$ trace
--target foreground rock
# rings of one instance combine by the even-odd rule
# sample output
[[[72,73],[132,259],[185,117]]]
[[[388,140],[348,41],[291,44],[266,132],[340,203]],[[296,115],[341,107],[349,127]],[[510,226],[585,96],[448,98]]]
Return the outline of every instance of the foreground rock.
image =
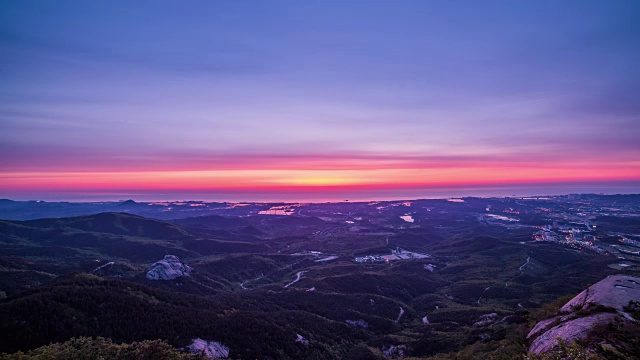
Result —
[[[149,269],[146,274],[146,277],[151,280],[171,280],[183,276],[189,276],[189,274],[192,270],[192,268],[180,262],[179,258],[174,255],[166,255],[163,260],[157,262],[151,265]]]
[[[640,305],[640,278],[622,275],[612,275],[591,286],[575,297],[563,306],[555,317],[539,322],[530,332],[527,337],[530,343],[529,352],[536,354],[544,353],[554,349],[558,344],[558,338],[567,343],[579,341],[590,351],[600,351],[604,349],[617,353],[630,354],[635,343],[640,342],[640,322],[633,317],[629,312],[637,312]]]
[[[192,344],[187,347],[187,350],[191,353],[204,353],[208,358],[213,359],[228,358],[230,349],[228,347],[220,343],[213,341],[208,341],[198,338],[197,338],[192,341]]]

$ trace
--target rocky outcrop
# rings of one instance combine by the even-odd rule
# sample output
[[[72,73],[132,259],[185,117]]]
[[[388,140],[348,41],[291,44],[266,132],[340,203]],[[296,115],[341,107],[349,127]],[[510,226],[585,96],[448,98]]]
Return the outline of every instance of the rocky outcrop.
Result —
[[[564,305],[555,317],[541,321],[531,330],[527,337],[530,344],[529,352],[536,354],[545,353],[555,348],[559,339],[567,343],[575,341],[596,338],[602,343],[616,342],[616,332],[608,332],[596,334],[596,329],[615,323],[617,328],[622,329],[636,328],[640,322],[632,317],[627,311],[638,306],[640,299],[640,278],[623,275],[613,275],[604,279],[585,290]],[[624,352],[628,339],[619,339],[619,344],[607,344],[616,347],[618,351]]]
[[[308,345],[309,343],[309,341],[301,335],[300,334],[296,334],[296,338],[295,342],[296,342],[300,343],[304,345]]]
[[[230,349],[228,347],[218,342],[212,341],[208,341],[198,338],[192,340],[192,344],[187,347],[187,350],[191,353],[204,353],[208,358],[213,359],[228,358]]]
[[[388,357],[398,358],[402,358],[406,355],[407,349],[406,345],[391,345],[387,348],[383,347],[382,350],[384,355]]]
[[[366,321],[362,319],[357,319],[359,320],[345,320],[346,323],[350,325],[355,327],[368,328],[369,326],[369,325]]]
[[[588,288],[571,300],[561,308],[561,312],[571,312],[580,309],[586,310],[595,305],[599,305],[615,309],[620,312],[624,311],[624,307],[628,306],[630,301],[640,301],[640,278],[622,275],[612,275]]]
[[[192,270],[192,268],[180,262],[179,258],[174,255],[166,255],[163,260],[157,262],[151,265],[146,274],[146,277],[151,280],[169,280],[174,279],[178,277],[184,276],[188,276]]]
[[[494,323],[497,317],[497,313],[489,313],[491,314],[487,314],[480,316],[480,318],[472,325],[477,326],[486,326],[491,324]]]

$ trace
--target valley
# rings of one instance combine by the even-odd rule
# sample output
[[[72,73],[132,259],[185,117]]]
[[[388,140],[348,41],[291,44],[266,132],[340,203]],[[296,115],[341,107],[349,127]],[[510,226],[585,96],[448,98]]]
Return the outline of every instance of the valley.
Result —
[[[639,275],[640,195],[571,195],[534,198],[477,198],[304,204],[218,203],[189,202],[171,203],[96,203],[76,204],[0,201],[0,297],[0,352],[11,353],[83,336],[109,338],[118,343],[161,339],[178,349],[211,346],[230,358],[299,359],[352,359],[393,357],[452,358],[473,350],[490,358],[521,356],[528,350],[526,336],[543,310],[558,299],[580,293],[585,287],[613,274]]]

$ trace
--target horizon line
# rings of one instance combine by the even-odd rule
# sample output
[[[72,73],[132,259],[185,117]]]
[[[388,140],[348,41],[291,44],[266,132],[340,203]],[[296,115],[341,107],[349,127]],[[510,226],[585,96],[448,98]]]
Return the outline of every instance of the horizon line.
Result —
[[[520,195],[459,195],[445,196],[396,198],[392,197],[382,198],[363,198],[336,200],[313,200],[309,201],[285,199],[277,200],[239,200],[235,201],[215,200],[206,200],[193,198],[173,199],[168,198],[160,199],[137,199],[133,196],[126,198],[97,200],[99,199],[58,199],[54,200],[36,199],[20,199],[5,197],[0,198],[0,201],[23,202],[52,203],[112,203],[117,204],[132,201],[136,203],[168,203],[191,202],[200,203],[261,204],[272,204],[276,203],[287,204],[293,204],[297,203],[306,204],[341,203],[393,202],[433,200],[467,199],[467,198],[484,199],[503,199],[512,198],[519,199],[530,198],[561,197],[574,195],[583,196],[587,195],[604,196],[640,196],[640,191],[632,192],[583,192],[543,193]]]

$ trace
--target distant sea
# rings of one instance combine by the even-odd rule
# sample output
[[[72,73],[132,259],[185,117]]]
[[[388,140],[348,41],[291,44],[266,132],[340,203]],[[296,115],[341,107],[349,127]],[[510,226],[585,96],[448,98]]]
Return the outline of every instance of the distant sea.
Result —
[[[453,187],[394,189],[353,189],[348,191],[328,189],[307,189],[298,192],[290,191],[267,192],[258,190],[243,192],[217,191],[187,192],[175,191],[169,192],[125,191],[77,192],[48,192],[10,193],[0,190],[0,198],[6,198],[14,200],[33,200],[83,202],[118,201],[131,199],[137,201],[186,201],[190,200],[212,202],[325,202],[395,200],[472,197],[517,197],[574,194],[583,193],[608,194],[640,194],[640,182],[616,182],[614,183],[570,183],[534,184],[499,186]]]

